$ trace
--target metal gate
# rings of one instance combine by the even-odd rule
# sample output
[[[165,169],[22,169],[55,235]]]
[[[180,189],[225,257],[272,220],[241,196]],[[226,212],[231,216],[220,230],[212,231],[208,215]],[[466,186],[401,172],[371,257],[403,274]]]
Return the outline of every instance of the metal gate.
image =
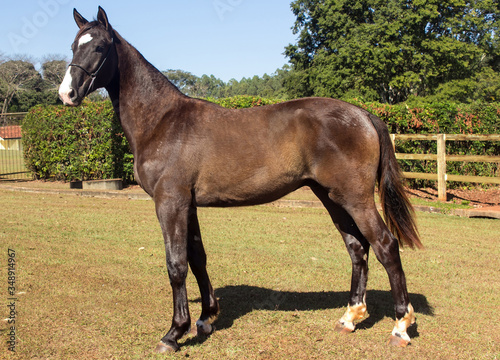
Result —
[[[31,174],[25,165],[23,154],[22,136],[21,127],[22,121],[26,113],[13,113],[9,114],[0,114],[0,180],[23,180],[32,178]]]

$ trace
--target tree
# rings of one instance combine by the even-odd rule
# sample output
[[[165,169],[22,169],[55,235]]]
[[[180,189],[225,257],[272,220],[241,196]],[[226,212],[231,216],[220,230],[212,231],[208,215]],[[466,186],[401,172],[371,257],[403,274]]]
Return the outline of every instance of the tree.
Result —
[[[68,64],[64,57],[55,55],[51,55],[46,57],[43,61],[42,67],[43,85],[42,94],[39,94],[39,102],[46,104],[56,104],[61,103],[59,99],[58,89],[64,78]],[[90,95],[95,98],[100,92],[96,92]],[[103,97],[99,97],[100,100]]]
[[[32,62],[31,62],[26,59],[22,60],[9,60],[0,64],[0,99],[2,103],[1,113],[6,113],[14,97],[22,92],[35,91],[41,91],[42,87],[42,79],[40,73],[37,72]]]
[[[180,91],[187,95],[192,96],[193,94],[193,89],[195,85],[198,78],[194,75],[192,73],[181,70],[174,70],[170,69],[162,72]]]
[[[431,95],[444,83],[474,77],[486,67],[498,72],[499,49],[498,42],[498,26],[499,6],[497,0],[475,0],[468,2],[461,0],[440,1],[436,0],[296,0],[291,4],[292,10],[297,18],[293,32],[299,35],[298,42],[287,47],[285,52],[293,66],[293,72],[286,84],[287,92],[294,97],[314,95],[341,97],[347,94],[358,94],[368,99],[392,103],[403,101],[411,95]]]
[[[244,78],[239,81],[232,79],[226,84],[224,92],[225,96],[248,95],[260,96],[270,98],[275,98],[286,99],[286,94],[284,84],[289,75],[290,65],[284,65],[283,69],[278,69],[273,73],[271,75],[265,74],[261,77],[257,76],[253,76],[252,78]]]
[[[264,74],[263,77],[255,76],[251,78],[244,78],[239,81],[232,79],[226,83],[212,75],[204,75],[198,77],[188,72],[181,70],[171,70],[163,71],[163,74],[182,92],[187,95],[202,98],[210,97],[215,98],[229,97],[237,95],[252,95],[273,98],[285,98],[284,82],[289,74],[290,66],[286,64],[283,68],[270,75]]]
[[[42,71],[43,79],[45,83],[47,89],[58,89],[64,78],[66,72],[67,66],[67,61],[61,57],[56,56],[52,56],[45,59],[42,65]]]
[[[207,97],[213,97],[218,98],[224,96],[226,85],[222,80],[217,78],[213,75],[208,76],[204,74],[201,78],[198,78],[194,86],[193,90],[193,96],[204,98]]]
[[[441,85],[437,88],[436,93],[431,97],[431,100],[442,101],[452,99],[455,101],[463,103],[470,103],[475,101],[496,102],[500,102],[500,72],[495,72],[492,68],[487,67],[473,77],[459,80],[453,80]]]

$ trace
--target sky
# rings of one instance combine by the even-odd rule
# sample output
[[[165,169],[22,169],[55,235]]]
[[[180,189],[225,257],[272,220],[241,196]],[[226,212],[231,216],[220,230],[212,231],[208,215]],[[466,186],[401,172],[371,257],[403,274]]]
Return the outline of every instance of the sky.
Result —
[[[262,76],[265,72],[270,75],[289,61],[283,54],[286,46],[291,43],[296,43],[297,36],[290,30],[296,20],[290,8],[291,0],[146,0],[139,1],[120,0],[11,0],[2,2],[0,14],[0,54],[7,56],[28,55],[38,63],[48,55],[59,55],[71,60],[72,55],[70,47],[77,32],[77,27],[73,18],[74,7],[89,21],[96,18],[99,4],[106,11],[110,24],[127,40],[134,46],[159,70],[180,69],[198,76],[205,74],[214,76],[226,82],[232,79],[240,80],[244,77]]]

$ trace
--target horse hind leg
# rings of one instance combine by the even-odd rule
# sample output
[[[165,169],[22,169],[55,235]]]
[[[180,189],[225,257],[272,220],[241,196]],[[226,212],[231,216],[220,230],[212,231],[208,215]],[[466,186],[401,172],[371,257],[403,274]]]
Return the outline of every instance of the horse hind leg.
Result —
[[[409,300],[405,275],[402,266],[399,250],[399,244],[397,240],[389,230],[383,221],[374,204],[371,207],[364,204],[345,206],[347,212],[351,215],[360,231],[367,240],[373,249],[378,260],[384,267],[388,275],[392,294],[395,305],[396,321],[389,343],[395,345],[403,347],[409,344],[411,340],[407,333],[408,327],[415,322],[414,310]]]
[[[212,323],[216,320],[219,313],[219,305],[216,298],[206,269],[207,257],[203,246],[199,224],[197,216],[197,212],[194,207],[190,212],[188,227],[188,260],[192,271],[197,281],[201,295],[202,311],[200,318],[196,321],[197,331],[198,335],[206,336],[211,334],[215,329]]]
[[[326,190],[319,186],[313,186],[312,189],[317,196],[322,202],[328,211],[335,225],[342,236],[352,262],[352,274],[351,281],[350,296],[346,312],[339,320],[336,324],[335,331],[342,333],[352,333],[355,329],[355,322],[364,318],[367,310],[366,301],[366,289],[368,277],[368,259],[370,246],[368,242],[361,233],[350,215],[345,210],[330,199]]]

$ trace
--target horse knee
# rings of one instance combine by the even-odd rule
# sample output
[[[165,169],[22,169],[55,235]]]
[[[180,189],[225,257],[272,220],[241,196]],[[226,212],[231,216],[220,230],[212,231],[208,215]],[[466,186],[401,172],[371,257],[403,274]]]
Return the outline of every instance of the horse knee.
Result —
[[[188,271],[188,266],[186,262],[182,261],[168,260],[167,265],[168,273],[170,282],[172,286],[177,285],[182,285],[185,281]]]

